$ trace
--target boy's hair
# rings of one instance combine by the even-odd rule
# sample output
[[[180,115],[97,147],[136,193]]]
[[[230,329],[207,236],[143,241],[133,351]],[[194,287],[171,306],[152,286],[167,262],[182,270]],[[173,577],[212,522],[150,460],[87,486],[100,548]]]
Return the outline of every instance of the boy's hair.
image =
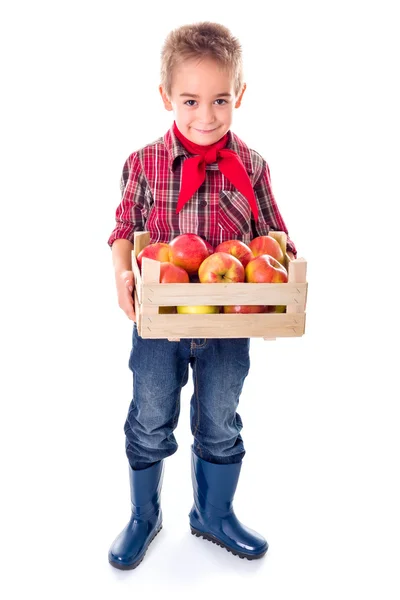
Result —
[[[173,72],[175,67],[188,59],[199,58],[211,58],[230,71],[234,79],[234,88],[236,96],[240,93],[243,83],[243,72],[241,44],[225,26],[210,22],[201,22],[182,26],[170,32],[165,41],[161,53],[161,83],[167,95],[171,94]]]

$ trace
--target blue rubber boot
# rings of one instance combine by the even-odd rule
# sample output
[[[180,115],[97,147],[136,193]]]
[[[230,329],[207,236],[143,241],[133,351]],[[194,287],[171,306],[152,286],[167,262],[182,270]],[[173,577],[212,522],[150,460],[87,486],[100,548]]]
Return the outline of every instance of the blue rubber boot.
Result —
[[[243,525],[237,518],[234,512],[232,504],[241,469],[241,463],[229,464],[214,464],[200,458],[192,451],[192,480],[194,496],[194,505],[189,515],[192,534],[210,541],[219,545],[241,558],[246,558],[250,560],[261,558],[267,552],[268,544],[264,538],[253,530]]]
[[[146,469],[140,470],[133,470],[129,465],[130,475],[131,505],[132,514],[128,524],[114,541],[109,551],[108,559],[112,566],[124,570],[133,569],[138,566],[143,559],[149,545],[162,527],[162,512],[160,506],[160,497],[163,475],[163,460]]]

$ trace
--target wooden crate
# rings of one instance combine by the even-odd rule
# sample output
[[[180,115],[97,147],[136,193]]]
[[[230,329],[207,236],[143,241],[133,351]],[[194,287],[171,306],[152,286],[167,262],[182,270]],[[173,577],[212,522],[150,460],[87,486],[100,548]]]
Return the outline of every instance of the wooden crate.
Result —
[[[286,234],[282,232],[269,232],[283,247],[288,274],[288,283],[267,283],[263,284],[241,283],[219,284],[193,283],[159,284],[160,270],[160,262],[144,257],[142,261],[142,273],[140,273],[136,258],[139,252],[151,242],[149,232],[135,232],[134,249],[132,253],[132,267],[135,279],[135,305],[138,333],[144,338],[166,338],[172,341],[184,338],[227,338],[260,337],[266,339],[275,339],[279,337],[298,337],[303,335],[305,330],[305,313],[307,289],[306,276],[306,261],[302,258],[291,260],[286,252]],[[214,314],[159,314],[159,306],[196,305],[286,305],[286,313]]]

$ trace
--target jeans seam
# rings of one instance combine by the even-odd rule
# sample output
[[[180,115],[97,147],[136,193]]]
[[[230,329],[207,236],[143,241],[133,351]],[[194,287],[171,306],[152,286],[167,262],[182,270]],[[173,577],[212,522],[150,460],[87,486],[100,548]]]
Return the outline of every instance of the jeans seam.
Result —
[[[198,391],[198,385],[197,368],[197,364],[195,361],[194,366],[195,375],[194,382],[195,382],[194,389],[194,393],[196,401],[197,411],[197,421],[194,428],[193,435],[195,438],[198,431],[199,426],[200,422],[200,405]],[[198,449],[200,457],[202,457],[202,452],[200,446]]]
[[[192,339],[192,343],[191,350],[197,348],[201,348],[205,347],[208,341],[208,339],[204,338],[204,342],[201,344],[196,344]]]
[[[176,401],[174,414],[173,425],[173,429],[175,429],[178,423],[179,417],[179,412],[177,415],[177,408],[179,401],[180,403],[180,398],[182,387],[183,382],[185,377],[188,370],[188,365],[186,365],[186,368],[183,375],[181,380],[179,393],[178,393]]]

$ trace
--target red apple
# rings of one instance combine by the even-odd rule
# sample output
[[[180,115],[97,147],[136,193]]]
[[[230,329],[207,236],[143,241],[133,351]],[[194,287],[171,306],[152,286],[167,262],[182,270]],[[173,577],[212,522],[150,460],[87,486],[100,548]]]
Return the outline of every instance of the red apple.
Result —
[[[226,252],[239,259],[245,268],[249,261],[254,257],[248,245],[239,240],[233,239],[232,240],[228,240],[221,243],[215,248],[215,252]]]
[[[247,264],[245,271],[246,282],[253,283],[283,283],[288,281],[288,275],[286,270],[275,258],[265,254],[254,258]]]
[[[181,267],[186,270],[189,275],[192,275],[196,273],[203,260],[210,255],[205,242],[201,237],[196,234],[187,233],[189,234],[182,234],[174,238],[169,245],[169,261],[177,266]]]
[[[184,269],[173,264],[168,262],[162,262],[160,266],[160,283],[189,283],[189,275]]]
[[[199,278],[201,283],[227,283],[244,282],[244,268],[240,260],[228,253],[224,252],[215,252],[203,261],[200,266],[198,272]]]
[[[205,243],[209,254],[215,253],[214,252],[215,250],[213,246],[206,240],[204,240]]]
[[[263,235],[255,238],[249,243],[249,247],[254,257],[261,256],[259,255],[267,254],[271,256],[277,260],[282,264],[284,263],[284,255],[282,249],[280,245],[275,238],[268,235]]]
[[[160,266],[160,283],[189,283],[189,276],[185,270],[171,263],[167,262],[162,262]],[[177,310],[176,306],[159,306],[159,314],[176,314]]]
[[[236,314],[241,313],[245,314],[252,313],[261,313],[265,312],[265,306],[261,305],[228,305],[223,307],[223,313],[234,313]]]
[[[169,243],[156,242],[148,245],[139,252],[136,258],[140,271],[141,269],[142,258],[145,257],[162,262],[169,262]]]

